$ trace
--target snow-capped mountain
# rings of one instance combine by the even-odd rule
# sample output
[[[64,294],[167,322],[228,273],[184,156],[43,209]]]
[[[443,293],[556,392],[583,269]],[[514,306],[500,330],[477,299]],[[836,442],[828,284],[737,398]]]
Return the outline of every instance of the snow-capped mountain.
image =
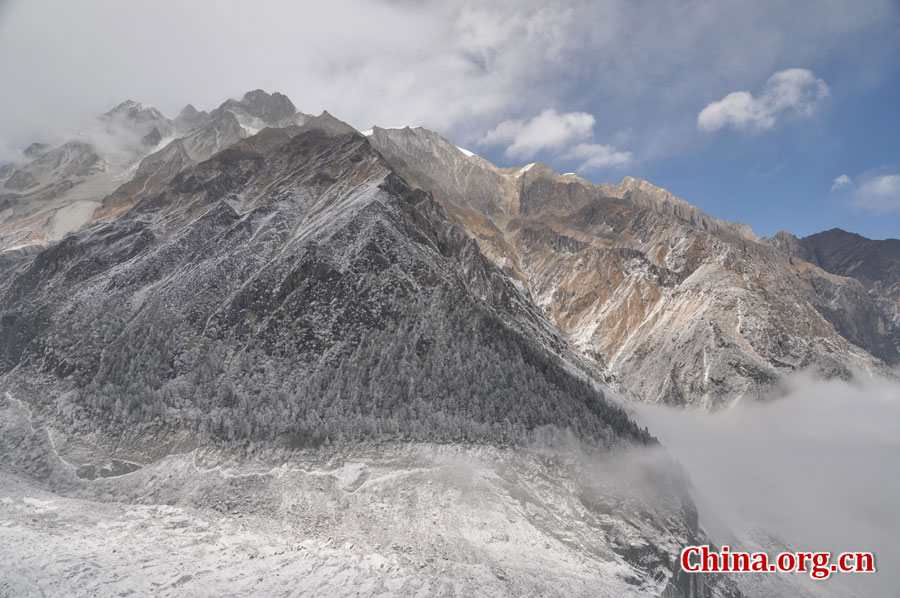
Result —
[[[352,543],[396,561],[404,572],[416,562],[405,553],[429,554],[436,567],[414,573],[394,594],[413,595],[423,588],[454,584],[464,593],[489,586],[494,592],[690,596],[737,596],[732,583],[720,575],[688,576],[677,567],[680,546],[703,539],[684,475],[645,430],[636,425],[596,374],[578,359],[540,309],[449,220],[430,194],[408,185],[365,137],[326,114],[283,128],[267,128],[201,160],[141,162],[153,183],[126,197],[127,184],[113,194],[118,209],[96,217],[90,225],[37,253],[7,251],[0,291],[0,346],[4,471],[27,481],[10,492],[25,501],[34,492],[67,509],[75,496],[99,500],[101,490],[197,513],[189,517],[214,518],[225,493],[240,501],[239,514],[256,518],[265,513],[271,523],[254,529],[279,546],[291,535],[267,527],[276,520],[316,546],[308,566],[333,566],[327,543],[339,530],[355,528]],[[381,513],[378,502],[403,500],[415,492],[407,518]],[[262,499],[277,491],[307,512],[307,518]],[[550,559],[538,572],[524,564],[535,549]],[[321,468],[314,510],[306,473]],[[336,512],[355,521],[378,521],[379,528],[335,522]],[[440,527],[426,527],[432,508],[446,516]],[[300,469],[286,478],[271,469],[287,462]],[[188,137],[232,116],[225,110]],[[16,571],[33,571],[19,556],[3,555],[18,562]],[[196,466],[197,458],[212,458],[217,465]],[[41,529],[32,531],[35,544],[43,544]],[[252,475],[254,461],[269,473]],[[621,476],[601,472],[605,468],[622,468]],[[92,581],[76,589],[91,594]],[[27,596],[33,588],[14,585]]]
[[[123,580],[136,560],[147,561],[138,590],[149,592],[290,595],[302,577],[305,591],[326,595],[391,594],[740,597],[735,580],[722,575],[687,575],[677,563],[681,547],[705,541],[687,477],[647,430],[636,423],[617,391],[643,401],[714,406],[768,392],[783,374],[808,366],[828,375],[849,376],[854,368],[885,373],[897,360],[898,315],[895,246],[859,243],[845,255],[827,238],[757,238],[749,227],[717,219],[638,178],[601,186],[538,164],[503,169],[425,129],[373,129],[362,134],[329,114],[303,115],[285,96],[256,90],[206,113],[188,104],[174,120],[131,100],[102,115],[91,134],[55,147],[35,143],[23,152],[29,161],[0,169],[0,502],[11,550],[0,551],[0,594],[112,595],[137,589]],[[47,544],[58,554],[90,557],[97,569],[80,576],[44,557]],[[119,529],[149,529],[123,562]],[[235,580],[258,579],[264,571],[278,572],[253,587]]]
[[[101,199],[131,178],[140,159],[171,141],[176,133],[175,125],[154,108],[129,100],[101,115],[87,128],[79,132],[75,138],[55,147],[40,143],[31,144],[22,154],[30,162],[6,164],[0,171],[0,250],[50,242],[62,238],[65,234],[82,226],[90,217]]]
[[[175,120],[168,119],[154,108],[129,100],[99,116],[93,124],[74,139],[54,148],[38,143],[29,146],[23,154],[32,161],[22,164],[7,164],[0,169],[0,250],[58,241],[67,233],[78,229],[91,219],[103,199],[112,194],[97,216],[114,212],[119,208],[116,199],[132,195],[146,184],[151,187],[167,173],[176,173],[187,166],[207,159],[215,153],[264,128],[301,124],[308,116],[299,113],[285,96],[256,90],[248,93],[240,100],[229,99],[210,114],[198,111],[188,104]]]

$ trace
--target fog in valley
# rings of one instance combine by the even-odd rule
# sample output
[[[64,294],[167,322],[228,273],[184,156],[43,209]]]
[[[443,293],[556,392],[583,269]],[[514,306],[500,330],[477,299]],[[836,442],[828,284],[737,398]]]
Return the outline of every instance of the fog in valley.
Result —
[[[899,596],[900,573],[893,564],[900,562],[900,512],[896,509],[900,492],[900,434],[900,383],[862,376],[853,381],[823,381],[801,374],[786,380],[782,396],[765,403],[739,403],[716,414],[648,406],[638,406],[640,418],[686,469],[693,486],[702,524],[718,544],[729,544],[733,550],[850,551],[874,552],[877,575],[835,574],[826,584],[840,585],[869,596]]]

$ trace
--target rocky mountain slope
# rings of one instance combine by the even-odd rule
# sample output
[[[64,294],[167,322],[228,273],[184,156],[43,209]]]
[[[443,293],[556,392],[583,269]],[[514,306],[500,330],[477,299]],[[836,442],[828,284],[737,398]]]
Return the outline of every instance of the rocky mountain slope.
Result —
[[[306,119],[285,96],[256,90],[248,93],[239,101],[230,99],[211,113],[200,112],[188,104],[174,121],[167,118],[154,108],[129,100],[100,116],[74,139],[55,147],[35,142],[22,154],[28,162],[7,164],[0,169],[0,250],[51,242],[80,227],[91,219],[103,199],[118,189],[103,205],[100,215],[115,213],[117,202],[137,193],[145,186],[152,188],[161,180],[210,157],[218,151],[266,127],[278,127],[301,123]]]
[[[899,362],[897,281],[872,278],[898,270],[890,260],[870,260],[863,270],[847,255],[842,266],[825,260],[822,245],[834,248],[848,243],[825,232],[815,248],[812,237],[795,243],[783,235],[771,240],[758,239],[748,226],[719,220],[648,182],[627,177],[618,185],[594,185],[572,174],[559,175],[541,164],[503,170],[424,129],[375,129],[367,132],[371,142],[412,185],[431,191],[451,219],[479,243],[479,248],[519,284],[562,334],[568,344],[622,391],[644,401],[702,405],[712,408],[741,397],[758,397],[768,392],[786,372],[809,367],[825,375],[847,377],[855,370],[884,373]],[[0,214],[0,247],[37,248],[86,223],[113,220],[144,198],[160,194],[178,174],[265,127],[307,126],[347,133],[353,129],[325,113],[316,118],[298,112],[287,97],[257,90],[207,113],[188,106],[172,121],[151,108],[128,101],[100,118],[107,130],[137,141],[115,168],[96,143],[71,142],[55,149],[35,143],[26,153],[33,162],[3,168],[4,209]],[[0,262],[13,259],[0,252]]]
[[[875,330],[868,333],[870,337],[881,336],[881,344],[872,352],[894,366],[898,363],[898,348],[900,344],[900,239],[874,240],[839,229],[834,229],[799,239],[784,231],[776,235],[770,242],[791,255],[809,262],[832,274],[857,280],[863,289],[854,285],[855,302],[873,305],[880,316],[872,320],[872,326]]]
[[[839,229],[832,229],[800,239],[785,231],[779,233],[770,241],[782,249],[822,268],[831,273],[857,279],[868,289],[877,288],[890,290],[900,283],[900,239],[874,240]]]
[[[447,435],[447,439],[513,438],[546,424],[572,428],[585,437],[614,441],[620,432],[639,441],[645,437],[589,383],[567,373],[560,358],[544,356],[548,347],[564,356],[566,347],[543,317],[443,214],[429,196],[406,185],[359,134],[297,129],[269,129],[180,174],[158,195],[145,197],[119,218],[90,227],[9,270],[0,291],[3,372],[13,372],[22,389],[44,379],[70,395],[72,424],[94,427],[99,419],[132,430],[161,418],[162,427],[178,428],[188,421],[166,421],[167,410],[187,400],[206,415],[190,424],[197,437],[262,438],[307,444],[342,435],[356,437]],[[358,415],[357,430],[344,425],[347,412]],[[259,395],[270,395],[267,414],[258,404]],[[236,421],[250,429],[231,430]],[[297,430],[309,425],[311,436]]]
[[[643,401],[719,407],[738,398],[767,395],[782,375],[808,366],[828,376],[850,376],[854,369],[884,373],[898,361],[895,247],[826,237],[758,239],[749,227],[717,219],[643,180],[597,185],[539,164],[502,169],[424,129],[374,129],[362,135],[326,112],[315,117],[299,113],[287,97],[256,90],[206,113],[189,105],[171,121],[151,108],[128,101],[100,118],[92,136],[55,147],[36,144],[24,151],[27,161],[0,170],[0,502],[6,537],[27,539],[0,559],[0,595],[93,595],[133,590],[124,580],[134,560],[149,565],[144,582],[170,596],[210,586],[223,595],[251,592],[239,580],[275,569],[289,579],[265,578],[257,587],[266,595],[289,595],[298,575],[327,595],[453,593],[702,597],[741,595],[727,577],[684,575],[676,562],[681,547],[704,540],[686,477],[655,440],[628,415],[609,385]],[[137,526],[150,530],[125,561],[117,552]],[[49,564],[41,547],[49,545],[65,558]]]
[[[100,199],[128,180],[139,159],[171,140],[176,131],[174,124],[155,109],[132,101],[127,101],[100,116],[75,138],[56,147],[34,143],[22,154],[28,162],[20,164],[7,164],[0,171],[0,249],[58,240],[67,232],[77,229],[91,216]]]
[[[450,217],[476,239],[486,255],[519,281],[577,351],[618,382],[619,387],[644,401],[715,407],[741,397],[759,397],[769,393],[783,374],[809,367],[825,375],[849,377],[854,369],[885,374],[898,360],[895,313],[870,294],[856,281],[803,260],[757,238],[747,226],[718,220],[651,184],[627,177],[620,185],[594,185],[572,174],[560,175],[540,163],[505,170],[460,150],[435,133],[422,129],[374,129],[370,135],[373,143],[411,184],[433,192]]]
[[[702,539],[685,477],[615,401],[523,292],[451,221],[431,195],[408,185],[367,139],[326,115],[253,134],[202,160],[143,160],[149,183],[131,193],[130,182],[109,196],[91,224],[36,253],[9,250],[0,266],[0,388],[4,393],[2,483],[15,517],[35,492],[63,509],[62,525],[85,537],[69,501],[80,497],[100,513],[108,496],[125,493],[125,502],[176,505],[201,526],[225,502],[241,501],[231,512],[299,529],[293,534],[280,531],[261,540],[277,552],[287,537],[305,538],[317,548],[308,567],[334,566],[322,529],[356,531],[357,542],[396,561],[410,579],[402,594],[445,585],[481,587],[489,564],[498,593],[544,592],[589,595],[735,596],[738,592],[722,577],[685,575],[677,568],[679,547]],[[35,593],[29,582],[39,569],[50,583],[89,595],[105,583],[93,573],[73,582],[65,569],[50,573],[34,555],[18,558],[10,592]],[[408,573],[416,562],[397,548],[372,548],[399,536],[411,552],[442,550],[431,558],[451,572]],[[636,455],[632,474],[595,479],[569,463],[583,451],[590,467],[612,467],[626,455]],[[534,574],[530,568],[508,568],[542,542],[550,560],[575,563]],[[411,498],[408,516],[377,516],[372,504]],[[448,516],[445,542],[426,530],[431,506]],[[40,545],[48,529],[20,522],[16,529]],[[531,528],[494,555],[494,536]],[[472,491],[454,475],[457,453],[471,473]],[[191,136],[238,115],[228,110],[195,129]],[[115,568],[117,558],[104,551],[95,558]],[[274,470],[280,459],[298,469],[292,473]],[[129,506],[120,515],[129,521],[143,509]],[[212,462],[198,468],[195,459],[207,451]],[[307,472],[322,466],[328,470],[312,482]],[[253,470],[244,459],[258,460],[266,474]],[[309,486],[328,487],[324,501]],[[284,500],[309,514],[300,519]],[[492,531],[465,541],[477,529]]]

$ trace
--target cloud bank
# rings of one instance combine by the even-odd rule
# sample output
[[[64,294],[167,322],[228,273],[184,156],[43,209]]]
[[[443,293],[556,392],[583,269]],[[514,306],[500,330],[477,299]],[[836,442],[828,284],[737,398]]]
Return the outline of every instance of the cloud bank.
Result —
[[[704,131],[716,131],[728,126],[741,130],[768,130],[775,126],[776,122],[785,115],[791,113],[801,117],[810,117],[830,94],[827,84],[807,69],[795,68],[775,73],[769,78],[760,94],[755,97],[748,91],[731,92],[721,100],[710,103],[697,116],[697,127]]]
[[[630,148],[640,148],[641,158],[684,150],[688,133],[696,131],[695,111],[722,89],[735,89],[775,72],[785,59],[795,64],[818,64],[823,44],[844,43],[848,49],[840,58],[878,70],[889,48],[846,43],[871,27],[893,22],[895,9],[885,0],[849,4],[838,0],[761,1],[715,0],[634,3],[630,0],[548,2],[540,0],[462,0],[455,2],[388,0],[349,0],[339,3],[296,3],[260,0],[251,6],[234,0],[159,1],[155,2],[9,0],[0,9],[0,80],[15,93],[5,94],[0,107],[0,139],[12,147],[23,147],[102,112],[128,98],[148,103],[173,116],[188,101],[205,110],[256,87],[284,92],[306,113],[327,110],[356,127],[418,125],[434,129],[466,147],[503,121],[534,117],[550,106],[561,114],[586,113],[596,116],[594,131],[599,140],[612,140],[623,130],[631,131]]]
[[[856,595],[886,596],[900,587],[900,571],[891,565],[900,561],[900,509],[896,506],[900,491],[900,476],[896,475],[900,452],[900,383],[872,378],[853,382],[815,380],[802,374],[787,381],[785,396],[766,403],[745,404],[715,415],[647,406],[640,408],[640,417],[685,467],[695,487],[702,523],[718,542],[730,542],[733,547],[790,546],[792,550],[874,551],[879,574],[872,576],[835,575],[829,583],[844,584]]]

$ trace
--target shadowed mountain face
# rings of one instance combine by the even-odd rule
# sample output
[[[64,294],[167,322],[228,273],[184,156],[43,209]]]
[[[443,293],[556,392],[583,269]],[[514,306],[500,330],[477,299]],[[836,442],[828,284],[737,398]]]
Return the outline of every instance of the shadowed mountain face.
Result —
[[[565,345],[542,316],[460,230],[451,224],[430,196],[405,184],[360,134],[289,128],[264,131],[177,175],[159,194],[145,197],[115,221],[98,224],[38,254],[31,262],[8,269],[0,290],[0,352],[3,372],[20,387],[46,396],[46,387],[62,398],[41,407],[72,429],[87,433],[97,427],[134,437],[189,428],[196,440],[269,440],[295,447],[328,441],[395,438],[512,442],[543,431],[570,429],[585,440],[605,446],[649,439],[592,384],[567,370]]]
[[[800,239],[793,238],[797,243],[790,248],[795,249],[799,256],[829,272],[859,280],[867,289],[880,285],[885,288],[890,288],[900,284],[900,239],[874,240],[839,229],[833,229]]]
[[[857,280],[859,285],[846,284],[840,291],[844,296],[869,314],[867,320],[859,318],[852,322],[859,325],[847,330],[848,338],[860,338],[860,344],[892,366],[900,363],[900,252],[900,239],[874,240],[838,228],[799,239],[784,231],[777,234],[769,242],[791,255],[809,262],[832,274]],[[826,289],[835,296],[840,292],[836,289]]]
[[[619,185],[594,185],[572,174],[560,175],[540,164],[503,170],[476,156],[467,155],[436,134],[420,129],[374,129],[370,139],[408,181],[432,192],[451,218],[477,240],[482,250],[509,275],[521,281],[533,300],[564,334],[572,347],[612,376],[627,391],[643,401],[716,406],[739,397],[761,397],[768,393],[783,374],[809,367],[825,375],[849,377],[853,369],[886,373],[897,360],[896,313],[854,281],[815,262],[796,260],[789,253],[758,240],[748,227],[712,218],[674,196],[643,181],[627,178]]]

